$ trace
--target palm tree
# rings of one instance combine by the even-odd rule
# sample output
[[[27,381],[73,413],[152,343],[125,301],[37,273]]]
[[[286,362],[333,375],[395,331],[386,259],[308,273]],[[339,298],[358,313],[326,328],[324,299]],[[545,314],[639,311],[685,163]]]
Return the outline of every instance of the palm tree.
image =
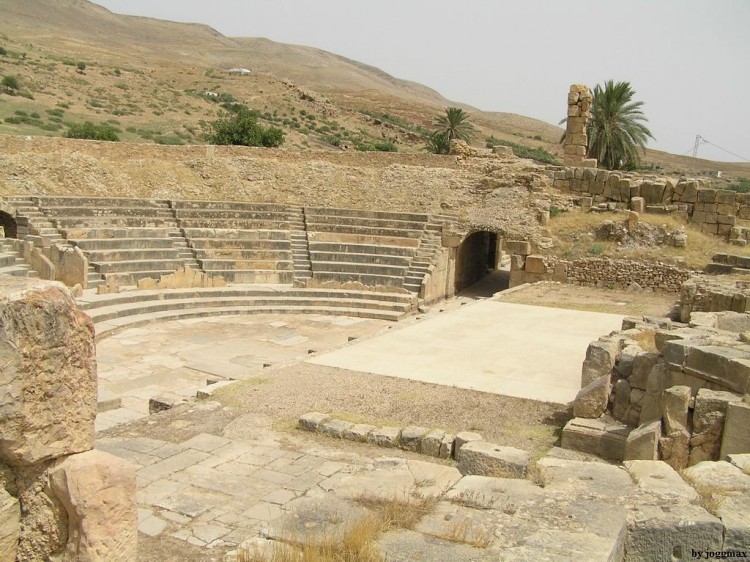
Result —
[[[592,116],[587,126],[588,140],[588,157],[597,159],[600,164],[609,169],[616,169],[637,167],[640,161],[638,148],[644,151],[648,139],[655,139],[644,123],[648,121],[641,110],[643,102],[633,100],[635,93],[629,82],[616,82],[608,79],[603,86],[595,85],[591,110]]]
[[[450,142],[446,134],[441,131],[436,131],[424,136],[425,145],[424,150],[436,154],[448,154],[450,150]]]
[[[473,125],[468,122],[469,115],[464,110],[454,107],[447,107],[446,114],[436,118],[433,122],[435,128],[446,136],[448,140],[457,139],[468,142],[474,137],[475,129]]]

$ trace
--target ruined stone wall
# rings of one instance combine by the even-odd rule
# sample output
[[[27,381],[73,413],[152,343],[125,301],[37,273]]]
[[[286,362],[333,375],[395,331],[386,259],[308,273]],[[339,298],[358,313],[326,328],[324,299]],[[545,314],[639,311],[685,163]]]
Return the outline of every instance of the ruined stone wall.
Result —
[[[589,88],[584,85],[575,84],[570,87],[568,98],[566,129],[564,144],[564,165],[569,166],[579,166],[585,163],[588,144],[587,125],[591,115],[591,107],[593,100],[593,96]],[[587,162],[591,166],[596,168],[596,160]]]
[[[570,261],[540,255],[524,254],[518,252],[531,251],[530,245],[525,246],[517,242],[506,243],[506,248],[510,247],[515,252],[511,256],[511,270],[510,287],[541,281],[554,281],[589,287],[626,288],[636,285],[641,288],[665,292],[679,292],[683,282],[689,279],[692,273],[688,270],[660,262],[653,262],[593,257]]]
[[[553,172],[553,186],[567,192],[591,198],[590,204],[614,203],[617,208],[656,213],[678,212],[687,217],[704,232],[730,238],[730,240],[747,240],[746,228],[734,228],[738,218],[750,217],[750,194],[741,194],[726,190],[718,190],[710,187],[710,181],[703,179],[654,177],[624,172],[614,172],[590,168],[573,167]]]
[[[722,311],[745,312],[750,311],[750,282],[703,276],[695,276],[683,285],[680,292],[680,321],[687,322],[690,318],[692,312],[717,312]]]
[[[4,276],[0,276],[0,471],[0,560],[96,560],[131,561],[136,559],[137,513],[135,498],[135,470],[132,465],[111,455],[94,450],[94,422],[97,411],[97,382],[93,323],[90,318],[77,308],[69,290],[59,283]]]

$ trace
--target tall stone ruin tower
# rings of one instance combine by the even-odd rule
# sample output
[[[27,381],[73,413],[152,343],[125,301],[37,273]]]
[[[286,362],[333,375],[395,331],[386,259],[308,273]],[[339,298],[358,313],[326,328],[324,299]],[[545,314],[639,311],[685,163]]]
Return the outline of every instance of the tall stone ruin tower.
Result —
[[[586,159],[588,142],[587,131],[587,124],[591,116],[591,105],[594,97],[586,85],[572,84],[568,96],[567,124],[564,145],[564,166],[581,166],[596,167],[596,160],[591,161]]]

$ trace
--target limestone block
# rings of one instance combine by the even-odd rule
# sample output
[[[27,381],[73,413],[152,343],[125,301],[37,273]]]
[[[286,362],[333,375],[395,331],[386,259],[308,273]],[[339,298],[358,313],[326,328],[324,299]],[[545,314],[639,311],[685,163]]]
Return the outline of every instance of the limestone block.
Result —
[[[674,469],[679,471],[683,469],[687,466],[689,458],[689,453],[690,435],[686,429],[681,429],[659,439],[659,455],[661,459]]]
[[[579,391],[573,403],[573,413],[576,418],[585,418],[596,419],[606,410],[611,390],[611,379],[610,375],[605,375],[590,383]]]
[[[674,560],[674,553],[682,553],[678,559],[689,560],[692,550],[713,551],[721,550],[723,543],[723,526],[719,520],[701,507],[688,503],[670,503],[668,510],[663,509],[663,505],[639,505],[637,510],[630,511],[628,517],[624,560]]]
[[[21,512],[18,500],[12,496],[0,485],[0,561],[15,561],[20,533],[20,526]]]
[[[719,458],[724,459],[727,455],[736,454],[750,453],[750,405],[746,402],[736,402],[728,404],[725,419],[722,441]]]
[[[178,405],[187,401],[185,397],[175,393],[165,392],[155,396],[151,397],[148,404],[149,408],[149,414],[153,414],[159,412],[171,409]]]
[[[63,284],[16,277],[0,276],[0,363],[4,366],[0,372],[0,428],[0,460],[12,465],[35,464],[41,461],[92,449],[94,438],[94,422],[97,411],[97,383],[93,324],[86,314],[78,310],[68,289]]]
[[[381,427],[370,432],[367,436],[367,442],[379,446],[389,448],[393,448],[398,446],[399,440],[401,433],[401,429],[396,427]]]
[[[581,208],[585,209],[589,209],[593,205],[593,201],[592,197],[582,197],[579,203]]]
[[[667,371],[664,363],[657,363],[651,371],[648,378],[644,397],[641,402],[640,424],[649,423],[661,419],[661,394],[666,388]]]
[[[722,438],[727,408],[729,403],[742,401],[742,397],[733,393],[722,391],[715,391],[703,388],[698,391],[695,400],[695,407],[693,415],[693,434],[691,440],[691,447],[689,464],[693,465],[703,461],[719,459]]]
[[[584,387],[600,377],[610,374],[616,360],[619,345],[616,341],[608,340],[603,341],[599,340],[590,343],[586,352],[586,357],[582,367],[581,386]]]
[[[300,417],[298,421],[298,426],[302,429],[309,431],[315,432],[319,431],[323,423],[329,420],[330,415],[316,412],[308,413]]]
[[[737,467],[725,461],[712,462],[708,461],[703,461],[685,469],[682,474],[689,483],[700,490],[705,494],[709,494],[718,498],[736,496],[750,496],[750,475],[745,474]]]
[[[626,418],[626,413],[630,403],[630,397],[632,390],[628,381],[624,379],[620,379],[615,383],[614,396],[614,401],[612,414],[615,419],[619,421],[624,421]]]
[[[126,461],[104,452],[94,450],[70,456],[56,463],[50,470],[49,480],[51,489],[64,505],[68,515],[68,538],[66,553],[72,561],[97,561],[101,560],[129,562],[137,558],[137,512],[135,467]]]
[[[645,213],[645,199],[642,197],[632,197],[630,200],[630,209],[635,212],[640,213]]]
[[[526,273],[546,273],[546,266],[544,256],[538,255],[530,255],[526,257],[525,268]]]
[[[351,427],[344,430],[342,437],[345,439],[358,442],[366,442],[368,434],[376,429],[376,426],[365,424],[356,424]]]
[[[693,203],[697,202],[697,192],[698,194],[697,182],[691,181],[686,183],[684,192],[681,197],[681,201],[688,203]]]
[[[600,444],[601,438],[605,430],[605,424],[600,420],[581,418],[574,418],[567,423],[562,430],[561,445],[562,448],[572,450],[598,455],[600,450]]]
[[[725,551],[735,549],[741,549],[745,550],[750,549],[750,495],[742,497],[735,496],[726,498],[722,501],[717,509],[716,514],[721,520],[725,528],[723,548]]]
[[[748,454],[729,454],[725,460],[734,466],[738,467],[747,474],[750,474],[750,453]]]
[[[455,436],[450,434],[446,434],[441,441],[438,457],[442,459],[448,459],[453,457],[454,453]]]
[[[661,436],[661,422],[659,421],[642,425],[632,431],[628,436],[625,446],[625,453],[624,460],[656,460],[658,457],[658,443]]]
[[[702,203],[716,203],[717,197],[717,191],[713,189],[698,189],[697,196],[697,202]]]
[[[414,426],[407,426],[401,431],[400,447],[405,450],[416,452],[419,450],[422,438],[428,433],[429,429],[424,427]]]
[[[585,168],[593,168],[593,169],[597,168],[598,163],[597,159],[589,158],[584,158],[581,162],[581,166]]]
[[[463,445],[457,456],[457,469],[464,475],[475,475],[501,477],[524,478],[530,458],[530,453],[513,447],[502,446],[484,441],[473,441]]]
[[[455,437],[454,441],[453,450],[453,456],[457,459],[459,455],[460,449],[466,444],[475,441],[482,441],[483,439],[481,435],[477,433],[473,432],[459,432]]]
[[[446,435],[445,431],[439,430],[432,430],[422,437],[419,448],[419,452],[426,455],[434,457],[440,457],[440,450],[442,442]]]
[[[687,386],[674,386],[667,389],[662,393],[661,400],[662,420],[667,434],[683,429],[687,429],[688,409],[691,396],[691,389]]]
[[[516,254],[524,256],[528,256],[531,252],[531,244],[526,241],[505,241],[503,245],[503,250],[510,254]]]
[[[656,364],[659,358],[659,354],[651,352],[640,352],[633,358],[633,365],[631,374],[629,378],[629,382],[632,388],[637,388],[641,390],[646,390],[648,378],[652,370]]]
[[[655,495],[665,498],[680,501],[697,502],[699,498],[698,493],[680,477],[677,471],[662,461],[637,460],[623,462],[625,467],[638,487],[649,495]]]
[[[342,438],[345,431],[351,429],[354,425],[353,423],[342,420],[332,419],[333,420],[328,420],[322,423],[319,430],[324,434],[336,438]]]
[[[525,265],[525,261],[524,256],[517,254],[513,254],[511,257],[511,271],[519,271],[523,270]]]

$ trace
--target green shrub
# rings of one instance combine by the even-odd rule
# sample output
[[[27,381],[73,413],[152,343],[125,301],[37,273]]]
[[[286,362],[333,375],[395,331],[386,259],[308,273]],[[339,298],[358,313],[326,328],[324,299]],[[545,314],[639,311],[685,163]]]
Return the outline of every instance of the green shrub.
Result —
[[[121,72],[119,68],[115,68],[113,72],[115,76],[121,76]]]
[[[588,248],[587,252],[592,255],[597,256],[601,255],[605,252],[605,248],[602,244],[596,243],[594,244]]]
[[[359,143],[355,146],[356,150],[361,151],[374,151],[393,152],[397,152],[398,149],[394,143],[390,141],[375,141],[370,143]]]
[[[20,87],[20,82],[17,76],[11,75],[6,75],[0,82],[0,90],[11,95],[15,95]]]
[[[209,129],[205,135],[205,140],[211,144],[274,147],[280,146],[284,141],[284,134],[282,130],[274,127],[263,128],[257,121],[257,113],[243,106],[234,111],[228,113],[223,117],[210,123]]]
[[[84,72],[87,66],[85,62],[79,61],[76,65],[78,71],[83,72]]]
[[[65,135],[66,138],[83,139],[109,141],[119,141],[119,137],[116,130],[108,124],[95,125],[94,123],[88,121],[82,124],[75,124],[71,125]]]
[[[181,140],[178,136],[174,135],[159,135],[152,138],[156,143],[164,145],[181,145],[185,143]]]
[[[750,192],[750,179],[746,178],[739,178],[738,183],[728,185],[726,189],[740,193],[746,193]]]
[[[7,51],[4,47],[0,46],[0,56],[5,56],[7,55]]]
[[[554,218],[566,211],[553,205],[549,207],[549,213],[551,218]]]
[[[56,117],[63,117],[65,112],[63,109],[47,109],[46,112],[48,115]]]

